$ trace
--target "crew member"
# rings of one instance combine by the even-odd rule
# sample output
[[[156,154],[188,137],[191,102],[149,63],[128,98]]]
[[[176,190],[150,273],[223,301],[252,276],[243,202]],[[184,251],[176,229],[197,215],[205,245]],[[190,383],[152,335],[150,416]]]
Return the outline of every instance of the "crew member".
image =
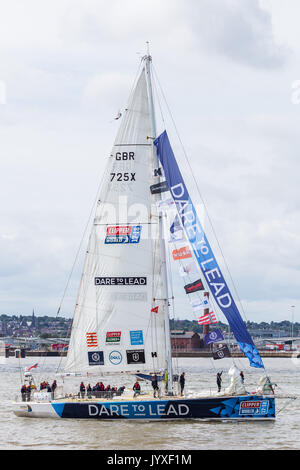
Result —
[[[217,374],[217,380],[218,392],[221,392],[221,388],[222,378],[221,379],[222,373],[223,371],[219,372]]]
[[[85,386],[83,382],[81,382],[80,385],[80,392],[81,398],[84,398],[85,392],[86,388],[85,390]]]
[[[56,380],[54,380],[51,386],[51,398],[54,399],[54,394],[57,387],[57,383]]]
[[[21,391],[22,401],[26,401],[27,395],[27,388],[25,384],[23,384],[21,388]]]
[[[183,396],[183,392],[185,384],[185,373],[183,372],[180,377],[180,382],[179,380],[180,384],[181,392],[181,396]]]
[[[138,381],[136,381],[133,387],[134,394],[134,398],[139,395],[140,395],[141,391],[141,389],[140,385]]]
[[[26,388],[26,400],[29,401],[30,401],[31,393],[31,385],[28,385]]]
[[[122,387],[119,387],[117,391],[117,395],[120,395],[118,396],[122,395],[125,389],[125,386],[120,386]]]
[[[157,398],[157,394],[159,394],[159,389],[158,384],[157,375],[155,374],[152,380],[152,385],[154,392],[154,398]]]

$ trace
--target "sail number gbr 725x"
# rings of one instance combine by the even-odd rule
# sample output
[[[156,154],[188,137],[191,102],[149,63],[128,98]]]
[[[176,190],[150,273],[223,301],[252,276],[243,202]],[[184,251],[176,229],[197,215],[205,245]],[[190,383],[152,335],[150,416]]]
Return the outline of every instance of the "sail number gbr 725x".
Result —
[[[136,181],[135,177],[136,173],[130,173],[126,172],[124,173],[111,173],[111,180],[109,181],[113,181],[114,179],[117,181]]]

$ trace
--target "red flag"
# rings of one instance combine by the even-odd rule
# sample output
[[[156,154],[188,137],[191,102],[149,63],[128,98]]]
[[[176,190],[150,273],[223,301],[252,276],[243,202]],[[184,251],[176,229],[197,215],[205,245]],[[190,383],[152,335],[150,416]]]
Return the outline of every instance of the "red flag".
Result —
[[[160,307],[156,306],[158,307],[154,307],[152,310],[151,308],[151,312],[158,313],[158,308]]]
[[[177,249],[176,249],[172,251],[173,259],[175,260],[179,260],[188,258],[192,257],[192,254],[189,247],[188,246],[184,246],[184,247]]]
[[[34,368],[37,368],[38,364],[37,362],[36,364],[35,364],[27,369],[27,372]]]

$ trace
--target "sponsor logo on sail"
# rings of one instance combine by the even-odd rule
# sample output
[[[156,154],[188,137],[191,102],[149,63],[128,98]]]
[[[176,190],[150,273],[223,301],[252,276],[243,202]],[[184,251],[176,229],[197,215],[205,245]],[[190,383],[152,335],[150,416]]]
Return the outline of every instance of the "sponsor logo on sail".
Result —
[[[86,335],[87,346],[90,347],[98,347],[97,333],[95,332],[87,332]]]
[[[99,365],[104,365],[104,356],[103,351],[97,351],[93,352],[88,352],[88,361],[90,366]]]
[[[121,332],[119,331],[115,331],[113,332],[107,332],[106,335],[106,344],[111,344],[120,343],[121,337]]]
[[[140,350],[128,350],[126,351],[127,357],[127,363],[130,364],[141,364],[145,363],[145,353],[143,349],[138,349]]]
[[[109,361],[114,365],[119,365],[122,361],[122,354],[118,351],[112,351],[109,355]]]
[[[143,331],[141,330],[132,330],[134,331],[130,331],[130,341],[131,345],[143,345]]]
[[[147,285],[147,278],[145,277],[95,277],[95,285],[98,286],[133,286],[140,285],[142,286]]]
[[[127,226],[111,226],[107,227],[106,237],[105,240],[105,244],[130,244],[139,243],[141,234],[142,226],[138,225],[131,226],[125,225]]]

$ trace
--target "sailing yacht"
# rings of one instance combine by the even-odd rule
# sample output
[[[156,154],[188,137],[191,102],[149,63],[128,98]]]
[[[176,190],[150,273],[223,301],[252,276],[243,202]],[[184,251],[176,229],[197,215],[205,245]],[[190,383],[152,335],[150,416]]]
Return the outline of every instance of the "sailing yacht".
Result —
[[[153,393],[133,394],[132,389],[119,393],[99,394],[66,394],[56,392],[54,396],[44,391],[31,392],[30,401],[15,401],[14,411],[17,416],[63,418],[152,420],[197,419],[211,420],[242,419],[269,420],[275,418],[275,398],[265,386],[269,379],[265,377],[254,394],[249,394],[241,384],[235,368],[231,369],[231,386],[225,391],[196,396],[181,396],[178,390],[178,376],[173,372],[169,320],[170,296],[167,260],[170,240],[166,239],[166,230],[174,244],[173,259],[179,262],[184,275],[183,295],[187,295],[193,306],[204,304],[204,324],[215,323],[215,317],[207,306],[209,294],[227,320],[241,350],[249,360],[251,366],[264,370],[263,362],[243,321],[207,239],[175,158],[166,130],[157,135],[153,93],[152,57],[148,54],[142,58],[140,73],[130,97],[127,108],[120,118],[120,126],[105,171],[90,235],[76,303],[67,358],[64,367],[66,373],[78,377],[130,376],[146,380],[151,385],[155,374],[159,379],[159,394],[154,397]],[[169,227],[168,223],[171,208],[175,215]],[[193,264],[193,269],[187,269],[186,259]],[[25,378],[30,383],[33,379],[29,372]]]

